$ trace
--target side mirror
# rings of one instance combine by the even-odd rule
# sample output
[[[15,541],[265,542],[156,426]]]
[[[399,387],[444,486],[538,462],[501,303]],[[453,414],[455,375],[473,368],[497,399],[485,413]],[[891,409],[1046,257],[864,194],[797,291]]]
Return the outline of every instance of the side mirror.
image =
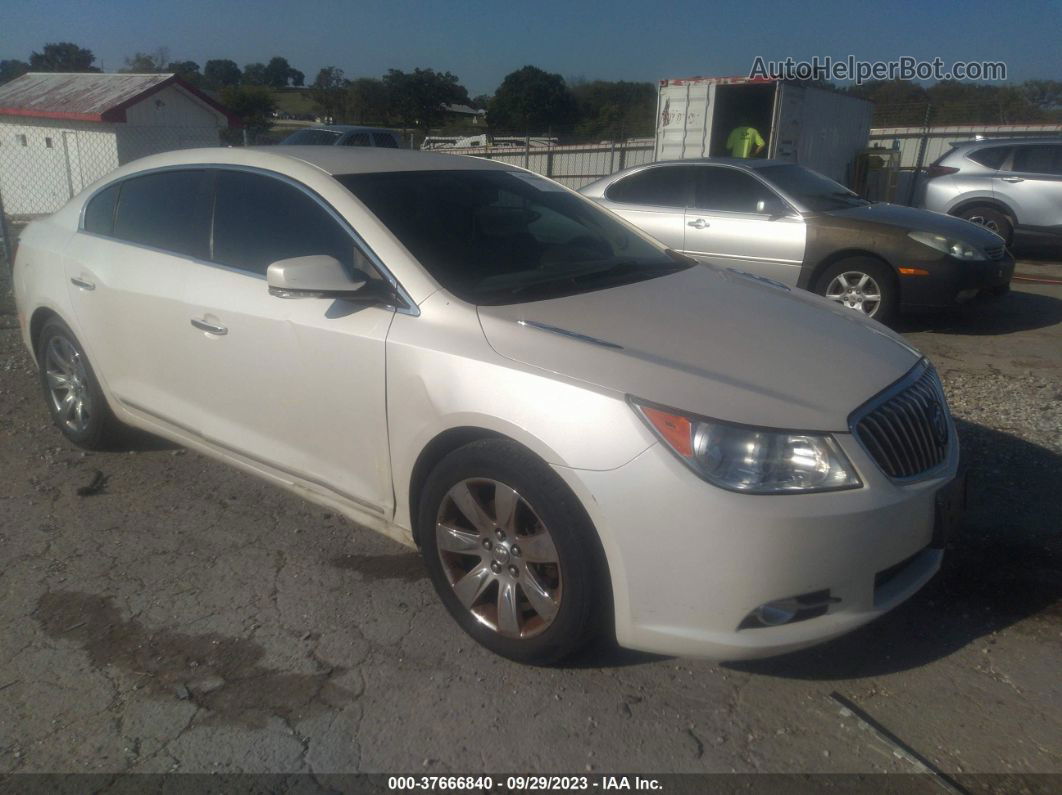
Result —
[[[364,290],[370,281],[369,275],[355,269],[353,276],[349,275],[340,262],[330,255],[311,255],[280,260],[269,265],[266,276],[270,294],[282,298],[299,298],[308,297],[353,299],[370,298],[368,292],[373,292],[372,299],[378,299],[379,295],[372,291]]]
[[[788,206],[779,198],[773,197],[768,199],[761,199],[756,202],[756,213],[767,215],[772,219],[784,216],[788,214],[789,210]]]

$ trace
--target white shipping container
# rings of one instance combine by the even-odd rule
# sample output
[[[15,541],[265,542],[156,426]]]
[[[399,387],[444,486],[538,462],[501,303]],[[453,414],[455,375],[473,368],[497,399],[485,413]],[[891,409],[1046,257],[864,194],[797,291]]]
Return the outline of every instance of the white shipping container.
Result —
[[[656,160],[669,160],[730,156],[725,146],[730,132],[738,126],[751,126],[759,131],[766,144],[763,156],[805,165],[843,184],[850,184],[855,156],[867,147],[872,111],[871,102],[831,91],[772,80],[743,78],[697,78],[661,80],[659,85],[656,130]]]

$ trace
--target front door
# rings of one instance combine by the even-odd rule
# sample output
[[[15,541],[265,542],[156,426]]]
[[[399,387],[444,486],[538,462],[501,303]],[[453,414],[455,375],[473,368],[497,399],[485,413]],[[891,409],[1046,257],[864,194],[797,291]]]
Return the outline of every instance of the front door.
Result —
[[[321,298],[282,299],[269,294],[265,278],[267,266],[278,259],[315,254],[331,254],[349,267],[368,271],[371,266],[339,219],[317,199],[288,182],[261,174],[239,171],[219,171],[216,180],[212,265],[202,265],[188,285],[186,331],[195,340],[200,375],[198,424],[207,440],[351,500],[376,513],[389,514],[393,505],[385,407],[385,342],[394,309]]]
[[[806,229],[803,219],[793,211],[764,183],[742,170],[724,166],[699,165],[694,168],[692,203],[684,214],[685,252],[697,259],[771,278],[789,285],[796,285],[804,256]]]

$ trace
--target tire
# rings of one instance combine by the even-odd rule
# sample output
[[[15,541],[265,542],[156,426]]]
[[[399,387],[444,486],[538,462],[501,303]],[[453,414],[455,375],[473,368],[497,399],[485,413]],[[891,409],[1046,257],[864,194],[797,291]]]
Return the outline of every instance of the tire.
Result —
[[[37,357],[40,381],[52,420],[67,439],[80,447],[91,450],[106,449],[116,441],[121,427],[108,406],[93,369],[81,345],[69,327],[58,318],[51,318],[44,324],[37,342]]]
[[[975,206],[962,210],[957,216],[986,227],[1000,236],[1008,247],[1012,244],[1013,236],[1013,224],[1011,220],[1006,214],[991,206]]]
[[[896,278],[891,268],[881,261],[871,257],[850,257],[831,264],[825,269],[816,282],[815,292],[844,306],[859,311],[883,323],[887,323],[894,319],[898,306],[898,290]]]
[[[465,632],[487,649],[521,663],[543,665],[556,662],[581,649],[598,631],[610,600],[608,580],[595,531],[581,504],[563,481],[544,462],[519,444],[508,440],[490,439],[471,443],[447,455],[424,483],[418,514],[418,537],[431,580],[446,608]]]

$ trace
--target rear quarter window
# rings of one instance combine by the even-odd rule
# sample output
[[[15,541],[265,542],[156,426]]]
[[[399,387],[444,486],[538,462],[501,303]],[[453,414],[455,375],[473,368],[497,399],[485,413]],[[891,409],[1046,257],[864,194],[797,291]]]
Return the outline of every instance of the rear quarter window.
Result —
[[[1002,146],[988,147],[974,151],[968,155],[969,159],[985,167],[997,170],[1001,168],[1011,151],[1012,147]]]
[[[108,187],[96,194],[87,204],[84,215],[84,230],[91,233],[109,236],[113,234],[115,210],[120,188],[119,183]]]

